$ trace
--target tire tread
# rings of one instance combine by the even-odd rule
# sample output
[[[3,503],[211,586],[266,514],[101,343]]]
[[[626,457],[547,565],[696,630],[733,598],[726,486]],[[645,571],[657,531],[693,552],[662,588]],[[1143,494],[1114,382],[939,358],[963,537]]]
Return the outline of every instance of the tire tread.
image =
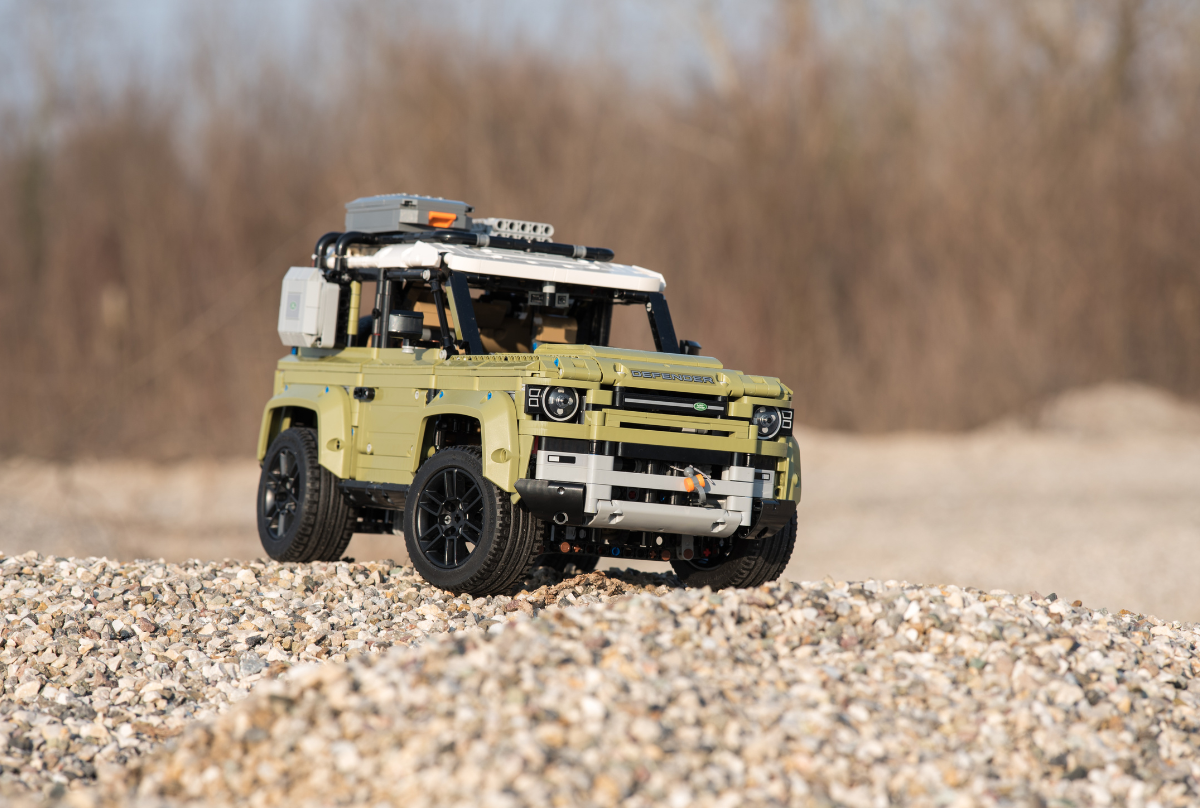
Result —
[[[787,566],[793,553],[797,534],[797,517],[794,513],[790,520],[772,536],[747,544],[740,554],[709,570],[701,570],[682,560],[671,560],[672,567],[686,586],[710,585],[715,589],[732,588],[753,588],[778,578]]]
[[[290,562],[333,561],[339,560],[352,538],[356,517],[355,511],[346,501],[338,487],[338,478],[320,464],[317,438],[314,430],[306,427],[293,427],[281,433],[272,443],[264,463],[264,472],[277,446],[282,443],[298,442],[293,448],[301,453],[304,473],[301,483],[299,525],[294,537],[284,548],[273,551],[268,544],[269,537],[264,534],[264,525],[260,514],[258,522],[264,549],[274,560]],[[262,493],[260,482],[259,498],[260,508]]]
[[[483,476],[482,452],[479,447],[446,447],[434,455],[434,459],[442,458],[472,472],[482,484],[484,495],[491,497],[496,516],[494,536],[481,568],[466,580],[443,588],[453,592],[484,596],[507,592],[521,579],[532,564],[534,547],[539,534],[535,519],[523,508],[512,503],[510,494]]]

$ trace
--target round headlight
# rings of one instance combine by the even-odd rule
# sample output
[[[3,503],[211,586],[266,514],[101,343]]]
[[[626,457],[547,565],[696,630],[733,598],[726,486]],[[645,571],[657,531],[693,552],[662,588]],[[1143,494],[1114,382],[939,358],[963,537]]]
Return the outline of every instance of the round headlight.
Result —
[[[545,415],[552,420],[562,422],[572,420],[578,412],[580,401],[578,393],[571,388],[563,387],[554,387],[545,391],[542,397],[542,409]]]
[[[774,438],[780,431],[782,422],[781,415],[777,408],[764,406],[757,406],[754,411],[751,421],[757,428],[759,439],[768,440]]]

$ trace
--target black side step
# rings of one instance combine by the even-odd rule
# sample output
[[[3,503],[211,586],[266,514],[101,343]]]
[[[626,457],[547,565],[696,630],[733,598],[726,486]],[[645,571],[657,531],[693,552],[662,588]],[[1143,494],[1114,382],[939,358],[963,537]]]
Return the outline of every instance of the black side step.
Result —
[[[350,480],[341,480],[340,487],[347,500],[356,507],[373,507],[393,510],[404,511],[407,494],[410,486],[405,484],[393,484],[369,482]]]

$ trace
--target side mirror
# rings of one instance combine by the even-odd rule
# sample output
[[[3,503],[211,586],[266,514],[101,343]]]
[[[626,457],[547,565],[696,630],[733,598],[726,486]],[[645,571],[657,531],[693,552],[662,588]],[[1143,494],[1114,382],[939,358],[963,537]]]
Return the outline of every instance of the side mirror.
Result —
[[[679,353],[686,355],[699,355],[702,348],[700,344],[692,340],[679,340]]]

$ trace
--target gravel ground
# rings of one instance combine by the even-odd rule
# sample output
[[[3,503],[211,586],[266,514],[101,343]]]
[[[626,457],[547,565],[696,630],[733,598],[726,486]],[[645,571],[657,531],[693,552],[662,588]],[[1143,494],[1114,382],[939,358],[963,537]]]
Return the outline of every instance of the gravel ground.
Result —
[[[1054,597],[883,582],[781,582],[751,591],[682,590],[631,572],[624,581],[599,573],[536,588],[512,598],[453,599],[416,581],[410,569],[375,565],[118,565],[29,556],[0,563],[8,621],[1,660],[8,666],[0,732],[9,736],[2,780],[15,796],[26,785],[47,794],[57,787],[72,806],[159,805],[770,805],[1189,805],[1200,799],[1198,626],[1095,610]],[[79,788],[95,768],[100,785]]]
[[[99,769],[121,769],[196,719],[208,718],[246,697],[255,684],[277,676],[298,663],[344,660],[396,646],[411,647],[434,635],[486,628],[513,614],[529,616],[549,603],[590,604],[646,589],[661,593],[674,578],[630,571],[620,577],[593,576],[564,585],[553,571],[538,568],[517,597],[459,598],[425,584],[410,566],[396,567],[390,563],[350,564],[114,563],[106,560],[44,557],[31,553],[0,561],[0,679],[0,797],[44,792],[94,779]]]

